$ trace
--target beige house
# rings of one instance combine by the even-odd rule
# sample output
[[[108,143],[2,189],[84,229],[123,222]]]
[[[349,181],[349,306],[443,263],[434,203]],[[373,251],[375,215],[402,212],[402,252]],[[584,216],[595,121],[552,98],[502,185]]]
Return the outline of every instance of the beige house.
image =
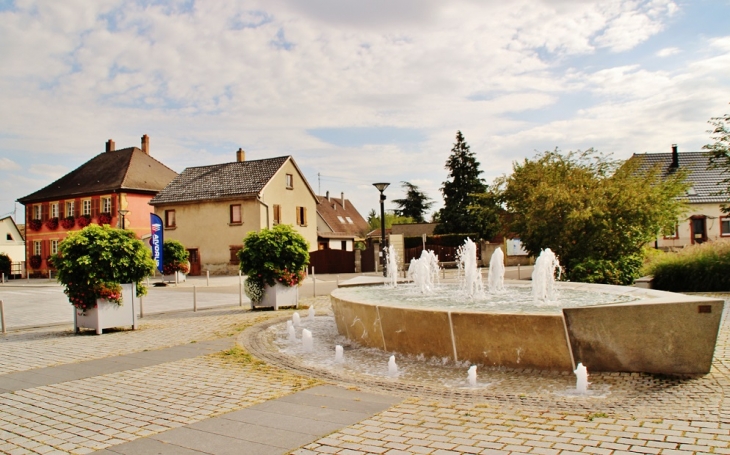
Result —
[[[680,248],[692,244],[718,240],[724,238],[730,238],[730,216],[722,212],[721,206],[728,203],[728,196],[719,192],[724,188],[723,180],[728,177],[721,169],[709,169],[709,155],[705,152],[679,152],[674,144],[670,153],[634,154],[633,159],[641,160],[641,168],[647,169],[658,165],[666,176],[681,169],[687,172],[687,182],[691,185],[683,199],[687,204],[687,211],[678,219],[675,227],[672,232],[665,232],[658,236],[656,243],[657,248],[668,250]]]
[[[21,275],[25,273],[24,267],[25,265],[25,241],[21,231],[12,217],[8,216],[0,219],[0,252],[8,256],[12,262],[11,269],[11,274],[16,275]]]
[[[238,149],[236,162],[207,166],[187,168],[164,189],[150,201],[155,213],[163,219],[165,240],[176,240],[182,243],[190,253],[191,275],[197,275],[208,271],[212,274],[236,274],[238,270],[237,252],[243,247],[243,239],[250,232],[280,224],[290,224],[309,242],[310,251],[317,250],[317,197],[291,156],[245,161],[244,150]]]

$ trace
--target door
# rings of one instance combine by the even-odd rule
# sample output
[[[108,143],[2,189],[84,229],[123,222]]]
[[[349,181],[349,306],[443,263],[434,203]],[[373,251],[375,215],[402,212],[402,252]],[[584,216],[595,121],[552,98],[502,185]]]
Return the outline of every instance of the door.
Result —
[[[189,275],[194,276],[200,276],[201,272],[201,265],[199,251],[198,249],[188,249],[189,257],[190,268]]]
[[[693,216],[691,219],[691,227],[692,243],[702,243],[707,240],[706,223],[706,216]]]

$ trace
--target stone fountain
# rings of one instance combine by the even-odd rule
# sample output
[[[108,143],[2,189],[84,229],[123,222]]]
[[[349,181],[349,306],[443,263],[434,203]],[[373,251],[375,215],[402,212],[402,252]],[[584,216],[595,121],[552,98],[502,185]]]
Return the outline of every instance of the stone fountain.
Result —
[[[450,304],[439,307],[417,307],[386,296],[375,302],[357,297],[347,288],[337,289],[330,294],[338,333],[361,345],[399,353],[450,359],[455,362],[469,362],[486,366],[573,371],[580,362],[593,371],[614,371],[674,374],[707,374],[710,370],[724,305],[723,300],[629,287],[562,282],[555,282],[554,275],[560,264],[550,252],[537,260],[544,265],[533,278],[539,285],[536,307],[504,310],[499,308],[465,309],[459,308],[484,293],[480,288],[481,274],[475,274],[476,258],[471,259],[471,246],[465,245],[461,275],[470,282],[461,285],[466,292],[450,293]],[[616,296],[617,301],[574,307],[560,307],[555,301],[560,293],[581,292],[592,298],[601,294]],[[504,291],[508,298],[522,283],[506,282]],[[538,312],[538,306],[551,306],[555,312]],[[373,292],[381,293],[386,288],[376,287]]]

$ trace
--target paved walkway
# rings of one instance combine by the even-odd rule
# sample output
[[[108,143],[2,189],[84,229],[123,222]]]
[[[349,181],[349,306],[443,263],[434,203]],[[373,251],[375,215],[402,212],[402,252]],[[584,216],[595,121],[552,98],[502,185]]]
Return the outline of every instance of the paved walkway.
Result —
[[[281,358],[264,347],[266,325],[292,312],[253,311],[235,306],[151,315],[143,319],[139,330],[116,330],[97,336],[90,333],[74,335],[69,324],[36,329],[14,330],[0,338],[0,453],[15,454],[38,453],[166,454],[371,453],[403,454],[408,453],[454,454],[459,453],[634,453],[657,454],[693,453],[730,454],[730,327],[725,317],[711,374],[697,378],[672,378],[635,374],[597,374],[590,377],[595,386],[608,385],[604,398],[557,397],[546,384],[571,382],[570,376],[526,371],[502,371],[504,380],[483,391],[471,393],[440,388],[435,385],[380,381],[366,378],[329,376]],[[314,305],[320,315],[329,311],[326,297],[302,301]]]

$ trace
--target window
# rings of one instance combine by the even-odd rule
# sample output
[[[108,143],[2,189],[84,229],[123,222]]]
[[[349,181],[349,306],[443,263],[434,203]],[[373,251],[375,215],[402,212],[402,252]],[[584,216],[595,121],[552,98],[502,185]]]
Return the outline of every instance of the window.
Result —
[[[730,217],[720,217],[720,224],[721,236],[725,237],[726,236],[730,236]]]
[[[172,228],[176,227],[176,225],[175,210],[165,210],[165,227],[168,228]]]
[[[35,257],[36,256],[41,256],[42,254],[42,242],[40,241],[34,241],[33,244],[34,249],[33,249]]]
[[[42,218],[42,207],[39,203],[39,205],[34,205],[33,208],[33,219],[36,220],[41,220]]]
[[[112,207],[111,201],[111,197],[102,197],[101,200],[101,212],[104,213],[111,213],[112,210],[111,205]]]
[[[91,215],[91,199],[87,199],[82,201],[82,215]]]
[[[281,223],[281,206],[277,204],[276,203],[273,207],[273,225],[277,225]]]
[[[293,175],[291,174],[286,174],[286,185],[287,189],[293,189]]]
[[[238,225],[242,224],[242,213],[241,204],[231,204],[229,212],[229,224],[234,225]]]
[[[7,233],[6,236],[6,240],[11,241],[13,241],[13,238],[11,234],[9,233]]]
[[[347,216],[349,217],[345,217],[349,225],[350,224],[354,224],[353,219],[352,221],[351,217]]]
[[[667,239],[677,239],[679,238],[678,231],[678,226],[675,222],[675,224],[671,226],[664,229],[663,234],[664,238]]]
[[[343,217],[338,215],[337,217],[340,222],[340,223],[345,224],[345,221]]]
[[[302,226],[307,226],[306,207],[296,207],[296,217],[297,225]]]
[[[50,204],[50,217],[53,218],[58,218],[59,216],[59,204],[56,202]]]
[[[50,253],[53,254],[57,254],[58,252],[58,240],[50,240]]]
[[[75,201],[67,201],[66,204],[65,216],[68,218],[70,217],[74,217],[75,207]]]
[[[230,264],[235,265],[239,264],[240,262],[239,258],[238,257],[238,252],[243,249],[243,245],[235,245],[229,247],[230,255]]]

